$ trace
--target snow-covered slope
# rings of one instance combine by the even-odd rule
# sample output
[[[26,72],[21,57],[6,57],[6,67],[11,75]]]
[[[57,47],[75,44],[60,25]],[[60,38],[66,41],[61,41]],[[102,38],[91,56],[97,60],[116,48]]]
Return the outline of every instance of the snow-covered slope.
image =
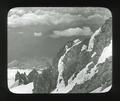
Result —
[[[89,93],[101,93],[108,92],[111,88],[112,86],[111,85],[102,90],[102,87],[99,87],[91,92]]]
[[[9,90],[13,93],[20,94],[25,94],[23,93],[28,94],[29,94],[33,93],[32,89],[33,91],[33,83],[33,82],[26,85],[22,85],[15,87]]]

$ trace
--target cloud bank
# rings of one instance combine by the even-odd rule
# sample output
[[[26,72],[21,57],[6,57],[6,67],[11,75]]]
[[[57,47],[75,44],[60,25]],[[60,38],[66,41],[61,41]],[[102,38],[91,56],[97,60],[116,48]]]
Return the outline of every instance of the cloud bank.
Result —
[[[64,25],[64,23],[68,23],[68,24],[73,21],[78,19],[80,18],[77,18],[81,16],[79,15],[63,14],[55,12],[44,12],[44,14],[41,14],[36,11],[37,12],[27,12],[25,15],[23,12],[23,15],[19,16],[21,15],[17,14],[21,12],[22,13],[22,11],[18,10],[18,12],[17,11],[16,9],[14,12],[17,12],[17,13],[13,14],[12,15],[8,17],[8,26],[11,27],[18,27],[23,26],[36,25],[40,24],[51,25],[51,24],[56,25],[63,23]]]
[[[91,35],[93,33],[89,27],[85,27],[81,28],[77,27],[75,28],[71,28],[61,31],[54,31],[52,35],[49,36],[53,38],[66,37],[76,36],[83,35]]]
[[[95,18],[103,18],[104,20],[108,18],[110,15],[110,11],[109,13],[108,9],[101,10],[99,7],[99,9],[95,8],[96,9],[90,8],[64,8],[66,7],[62,8],[53,8],[55,7],[51,8],[44,8],[40,7],[42,8],[33,8],[29,9],[25,8],[15,8],[11,9],[8,13],[8,27],[19,27],[23,26],[40,25],[38,24],[43,25],[51,25],[66,24],[70,24],[75,21],[79,21],[83,20],[85,21]]]

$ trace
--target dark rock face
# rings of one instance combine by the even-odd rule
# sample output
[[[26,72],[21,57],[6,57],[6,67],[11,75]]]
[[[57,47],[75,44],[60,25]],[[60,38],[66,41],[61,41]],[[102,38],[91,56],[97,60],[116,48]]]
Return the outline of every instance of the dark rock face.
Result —
[[[33,94],[34,93],[48,93],[50,90],[50,82],[46,80],[45,79],[43,76],[44,75],[37,75],[39,76],[35,79],[34,84]]]
[[[69,79],[73,76],[72,80],[74,80],[81,71],[83,71],[83,69],[87,68],[87,64],[88,65],[88,69],[86,73],[82,74],[80,75],[82,75],[80,79],[83,79],[83,83],[77,84],[75,84],[73,88],[66,93],[88,93],[101,86],[102,86],[102,89],[104,89],[112,84],[112,56],[109,56],[111,57],[105,59],[105,61],[98,63],[99,59],[101,56],[105,47],[109,46],[112,39],[112,18],[109,18],[101,28],[96,36],[93,38],[92,43],[91,42],[90,40],[92,39],[93,35],[89,38],[86,39],[79,44],[72,47],[74,44],[74,42],[69,42],[60,50],[59,51],[57,55],[57,58],[54,59],[52,67],[47,69],[42,72],[42,74],[38,75],[34,81],[34,87],[33,92],[36,93],[49,93],[53,91],[53,90],[57,88],[57,81],[59,76],[58,76],[60,71],[58,70],[58,66],[60,58],[64,55],[64,57],[62,60],[63,70],[62,75],[65,85],[65,87],[64,88],[69,85]],[[66,51],[65,47],[67,45],[70,50],[65,53]],[[85,75],[94,75],[90,78]],[[89,50],[90,46],[90,42],[92,48],[93,49]],[[92,74],[93,71],[96,74]],[[94,70],[94,68],[96,68],[95,72]],[[92,44],[93,43],[93,46]]]
[[[63,62],[64,62],[66,68],[65,68],[63,73],[63,77],[65,81],[65,84],[69,83],[67,82],[69,78],[73,75],[73,73],[77,74],[79,71],[83,69],[83,68],[86,64],[87,62],[88,64],[88,58],[89,60],[90,56],[87,52],[83,52],[82,54],[80,53],[81,51],[82,46],[84,45],[88,45],[89,39],[84,40],[81,44],[80,44],[75,47],[74,47],[68,52],[64,58]],[[76,76],[75,74],[74,76]]]
[[[52,72],[52,68],[48,68],[48,69],[43,70],[42,74],[40,74],[35,78],[34,82],[34,86],[33,93],[48,93],[52,91],[55,87],[56,86],[55,81],[56,83],[56,78],[55,77],[57,76],[53,76],[55,75],[53,74],[57,72],[53,71]]]

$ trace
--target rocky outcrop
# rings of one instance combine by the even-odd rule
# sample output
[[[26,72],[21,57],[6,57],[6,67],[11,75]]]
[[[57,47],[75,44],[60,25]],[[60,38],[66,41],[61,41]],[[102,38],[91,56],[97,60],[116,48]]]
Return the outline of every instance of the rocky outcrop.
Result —
[[[34,88],[33,92],[36,93],[88,93],[98,88],[98,87],[102,87],[102,90],[111,85],[112,83],[112,18],[110,18],[105,22],[106,23],[97,30],[95,32],[90,38],[86,38],[83,42],[79,39],[74,40],[69,42],[58,52],[57,57],[58,58],[55,58],[53,62],[53,66],[51,68],[44,70],[42,74],[41,74],[35,79],[34,84]]]

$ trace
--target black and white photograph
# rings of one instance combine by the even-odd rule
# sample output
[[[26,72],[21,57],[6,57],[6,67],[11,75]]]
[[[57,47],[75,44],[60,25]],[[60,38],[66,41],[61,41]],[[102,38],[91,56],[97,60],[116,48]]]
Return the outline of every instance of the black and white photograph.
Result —
[[[10,92],[17,94],[56,94],[79,93],[77,94],[86,93],[105,93],[110,91],[112,87],[112,26],[112,15],[111,11],[107,8],[101,7],[16,7],[9,10],[7,17],[7,40],[8,48],[7,52],[8,54],[7,59],[8,57],[7,72],[7,85]]]

